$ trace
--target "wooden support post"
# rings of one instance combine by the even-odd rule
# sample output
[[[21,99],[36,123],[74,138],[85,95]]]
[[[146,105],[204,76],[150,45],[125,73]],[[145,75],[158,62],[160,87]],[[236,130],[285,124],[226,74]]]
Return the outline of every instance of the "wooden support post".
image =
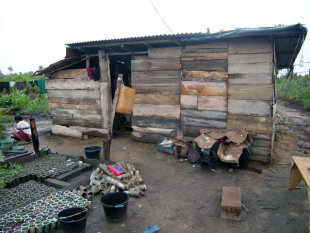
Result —
[[[31,130],[32,136],[31,134],[33,145],[34,150],[37,154],[38,153],[40,152],[39,147],[39,139],[37,130],[35,120],[34,118],[30,118],[30,124]]]
[[[113,129],[115,114],[116,106],[118,101],[120,89],[121,84],[123,80],[123,75],[121,74],[119,74],[118,78],[115,92],[112,107],[112,109],[110,113],[110,121],[108,127],[109,132],[108,133],[105,137],[103,141],[103,148],[104,158],[106,161],[110,161],[110,150],[112,137],[113,133]]]

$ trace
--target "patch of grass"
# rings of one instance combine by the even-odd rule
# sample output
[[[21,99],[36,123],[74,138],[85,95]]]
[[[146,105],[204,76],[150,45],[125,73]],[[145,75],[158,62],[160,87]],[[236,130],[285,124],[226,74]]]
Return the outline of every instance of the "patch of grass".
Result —
[[[278,85],[277,87],[278,93],[281,97],[292,101],[301,103],[305,109],[310,109],[310,77],[309,75],[307,76],[296,76],[298,77],[292,80],[291,79],[291,84],[290,84],[288,79],[280,78],[278,78]]]

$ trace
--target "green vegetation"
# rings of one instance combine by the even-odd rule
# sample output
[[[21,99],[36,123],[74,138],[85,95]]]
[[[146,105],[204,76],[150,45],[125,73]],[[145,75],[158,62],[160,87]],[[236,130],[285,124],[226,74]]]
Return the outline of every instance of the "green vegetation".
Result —
[[[22,165],[14,163],[7,163],[0,165],[0,190],[2,187],[3,189],[5,185],[7,180],[13,178],[20,173],[23,169]]]
[[[310,109],[310,75],[306,76],[298,76],[290,81],[288,79],[282,78],[278,78],[278,84],[277,88],[278,90],[278,94],[283,98],[296,102],[301,103],[305,109]]]
[[[0,78],[0,82],[22,82],[29,81],[40,80],[44,79],[44,80],[48,79],[47,77],[39,76],[33,76],[33,73],[31,72],[26,73],[12,74],[1,76]]]

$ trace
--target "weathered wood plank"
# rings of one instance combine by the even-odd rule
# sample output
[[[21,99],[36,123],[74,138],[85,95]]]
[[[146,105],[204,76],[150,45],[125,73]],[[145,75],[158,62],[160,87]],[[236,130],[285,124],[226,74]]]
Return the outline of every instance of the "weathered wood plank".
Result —
[[[217,60],[227,60],[228,58],[228,54],[226,53],[207,53],[209,52],[201,53],[196,53],[185,52],[182,56],[181,61],[200,61]]]
[[[257,100],[258,101],[248,100],[239,100],[229,99],[228,102],[228,112],[232,114],[243,115],[247,115],[266,116],[271,116],[271,107],[270,102]]]
[[[273,42],[262,39],[246,39],[242,40],[237,40],[229,42],[228,51],[229,54],[238,54],[257,53],[272,53],[273,49],[272,47],[272,43]]]
[[[147,116],[164,117],[176,119],[179,119],[180,117],[180,105],[161,105],[143,104],[134,104],[133,115],[136,116]]]
[[[225,96],[198,96],[198,110],[208,110],[223,111],[227,111],[227,97]]]
[[[230,129],[237,129],[242,130],[251,131],[259,133],[268,133],[268,134],[272,133],[272,124],[273,120],[272,117],[268,117],[248,116],[236,115],[228,114],[227,121],[227,128]]]
[[[145,79],[137,78],[139,79],[133,78],[131,81],[133,86],[137,85],[150,84],[154,85],[152,84],[171,84],[180,83],[180,77],[177,78],[155,78],[157,79],[151,78],[143,78]]]
[[[227,48],[186,48],[188,49],[184,48],[182,52],[182,57],[187,56],[199,56],[199,54],[216,53],[227,53]]]
[[[231,84],[272,84],[272,75],[270,74],[266,74],[262,73],[264,74],[229,74],[228,77],[228,83]]]
[[[76,98],[95,99],[100,99],[100,93],[99,89],[96,89],[92,90],[65,90],[67,91],[59,90],[50,90],[48,91],[48,95],[49,97],[68,98]]]
[[[199,71],[192,71],[182,70],[182,72],[183,80],[188,81],[200,81],[204,82],[213,81],[226,81],[228,78],[228,72],[217,72]]]
[[[223,48],[227,49],[228,47],[228,43],[226,42],[214,42],[210,43],[201,44],[193,45],[189,45],[185,46],[185,49],[202,48]]]
[[[228,70],[228,64],[227,60],[210,60],[208,61],[181,61],[182,67],[182,69],[188,70],[203,71],[216,71],[227,72]]]
[[[197,109],[198,103],[197,98],[198,100],[197,96],[193,95],[181,95],[181,99],[180,104],[181,102],[181,108],[184,109]]]
[[[100,105],[100,100],[98,99],[91,99],[73,98],[63,98],[53,97],[49,97],[50,102],[53,103],[68,104],[72,104],[89,105]]]
[[[273,62],[273,54],[271,53],[262,53],[260,54],[232,54],[228,56],[228,63],[231,64],[239,64],[256,63],[269,63]]]
[[[269,148],[270,150],[271,146],[271,139],[270,141],[260,140],[253,140],[252,147],[256,147]]]
[[[77,138],[82,139],[82,132],[79,131],[74,129],[71,129],[65,126],[59,125],[52,125],[51,130],[52,130],[52,134],[57,135],[73,137]]]
[[[194,95],[213,96],[227,96],[227,86],[226,82],[202,82],[186,81],[182,81],[181,84],[181,94],[184,95]]]
[[[69,109],[86,110],[96,110],[100,111],[101,109],[100,105],[99,104],[95,105],[89,105],[91,104],[86,105],[72,104],[53,103],[49,103],[48,106],[52,108],[56,108]]]
[[[53,116],[53,124],[63,125],[66,126],[77,126],[88,127],[101,128],[102,126],[102,121],[95,120],[91,120],[75,119],[70,117]]]
[[[49,80],[46,80],[46,89],[49,90],[53,89],[68,90],[83,90],[98,89],[99,87],[99,82],[98,82],[91,80],[85,80],[67,79],[53,79]]]
[[[51,75],[50,79],[80,79],[84,78],[89,79],[88,74],[87,76],[86,64],[84,69],[76,69],[62,70],[58,71]]]
[[[163,48],[149,48],[148,51],[148,57],[151,58],[179,58],[181,56],[182,52],[182,48],[180,47],[167,47]]]
[[[165,70],[180,70],[181,68],[180,59],[176,59],[170,58],[172,59],[153,59],[135,60],[131,60],[131,71],[135,72],[136,71],[146,71]]]
[[[273,88],[272,84],[258,84],[256,85],[229,85],[228,92],[229,99],[254,100],[272,100],[273,98]]]
[[[152,133],[156,133],[165,135],[169,135],[171,131],[175,130],[173,129],[157,128],[148,127],[144,127],[132,126],[132,127],[134,131],[135,132]]]
[[[180,83],[179,82],[177,83],[166,84],[164,83],[157,84],[159,83],[151,84],[135,84],[131,86],[136,90],[136,94],[141,94],[158,93],[175,94],[179,94],[180,92]]]
[[[95,128],[84,127],[76,126],[71,126],[68,128],[72,129],[77,130],[83,133],[83,135],[87,135],[94,136],[102,137],[108,134],[109,133],[107,129]]]
[[[142,79],[142,80],[146,78],[153,79],[158,79],[156,78],[165,79],[163,78],[172,79],[180,79],[181,74],[180,70],[169,70],[167,71],[149,71],[135,72],[131,72],[131,77],[133,80],[136,79]]]
[[[209,119],[193,118],[195,117],[185,116],[181,116],[181,125],[189,126],[193,126],[197,127],[206,128],[212,127],[213,128],[222,128],[220,129],[226,128],[226,120]]]
[[[100,111],[92,110],[85,110],[67,109],[59,109],[55,108],[51,110],[51,115],[54,116],[62,116],[66,118],[71,118],[89,120],[89,121],[96,120],[101,120],[101,116]]]
[[[252,153],[250,159],[250,160],[255,161],[257,161],[263,163],[270,164],[271,162],[271,155],[270,153],[265,155],[260,155]]]
[[[231,74],[250,74],[248,73],[254,74],[263,73],[272,75],[272,63],[256,63],[254,64],[228,64],[228,73]]]
[[[135,97],[135,104],[159,104],[172,105],[176,105],[180,104],[180,96],[177,94],[166,94],[158,93],[155,93],[151,94],[136,94]]]
[[[253,154],[267,157],[270,157],[271,151],[271,149],[270,148],[260,147],[252,147],[252,152]]]
[[[256,140],[260,140],[271,141],[272,135],[273,134],[263,134],[259,133],[253,136],[253,138],[254,142]]]
[[[132,116],[132,124],[133,126],[146,127],[170,129],[175,129],[179,128],[180,124],[180,123],[179,119],[175,119],[160,117],[150,117],[136,116]]]
[[[165,135],[153,133],[134,132],[133,132],[131,137],[132,139],[132,140],[141,142],[152,143],[157,143],[161,142],[164,138],[165,137],[169,136],[170,135]]]
[[[223,188],[221,204],[221,218],[226,219],[237,221],[241,221],[241,192],[240,187],[228,186],[224,186]]]
[[[181,112],[181,116],[186,117],[184,116],[189,117],[205,119],[212,119],[225,120],[226,122],[227,117],[227,113],[224,111],[215,111],[197,110],[183,110],[182,108]]]

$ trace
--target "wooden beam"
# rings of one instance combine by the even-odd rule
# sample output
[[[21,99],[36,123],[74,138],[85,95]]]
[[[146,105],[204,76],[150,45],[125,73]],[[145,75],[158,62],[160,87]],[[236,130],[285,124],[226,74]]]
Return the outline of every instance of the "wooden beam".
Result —
[[[186,81],[182,81],[181,84],[181,94],[184,95],[190,95],[209,96],[227,96],[227,83],[225,82],[200,82]]]
[[[122,48],[120,49],[124,49],[123,50],[132,52],[132,49],[127,45],[122,44],[120,47]]]

